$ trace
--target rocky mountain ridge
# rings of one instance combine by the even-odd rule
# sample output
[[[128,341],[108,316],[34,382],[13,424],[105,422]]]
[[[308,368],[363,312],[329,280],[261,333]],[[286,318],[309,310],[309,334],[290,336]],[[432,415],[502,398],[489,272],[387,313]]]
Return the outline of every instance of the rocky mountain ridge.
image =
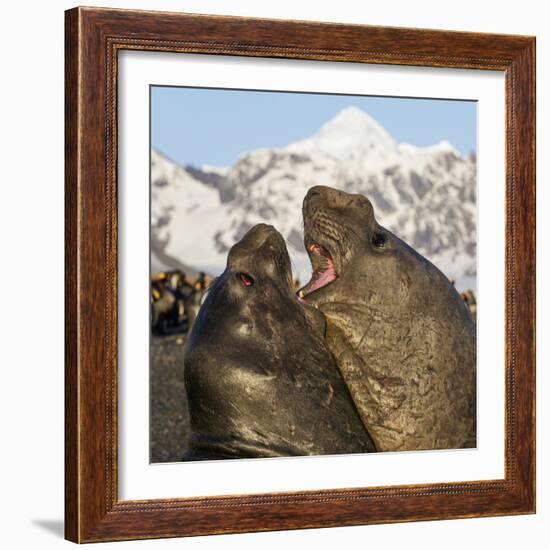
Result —
[[[179,166],[154,149],[151,156],[152,270],[186,266],[216,275],[223,270],[228,250],[250,227],[259,222],[271,223],[280,230],[287,242],[296,273],[303,283],[309,278],[310,266],[302,241],[301,203],[308,189],[314,185],[326,185],[366,195],[373,203],[378,221],[418,250],[463,288],[475,286],[476,266],[476,162],[473,156],[461,155],[448,141],[422,148],[396,142],[384,128],[362,110],[350,106],[322,126],[315,135],[282,148],[262,149],[245,153],[231,166],[226,168]]]

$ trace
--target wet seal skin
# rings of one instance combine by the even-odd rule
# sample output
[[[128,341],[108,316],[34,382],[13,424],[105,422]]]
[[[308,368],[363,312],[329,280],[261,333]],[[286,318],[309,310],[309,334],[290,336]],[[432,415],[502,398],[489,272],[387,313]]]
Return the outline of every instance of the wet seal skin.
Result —
[[[199,312],[185,348],[184,365],[192,432],[189,452],[183,460],[292,456],[371,452],[376,449],[362,422],[345,383],[324,340],[326,325],[322,313],[300,302],[292,290],[290,261],[283,238],[272,226],[261,224],[251,229],[229,252],[226,270],[214,282]]]
[[[475,325],[453,285],[433,264],[377,222],[370,201],[362,195],[350,194],[327,187],[315,186],[308,191],[303,203],[304,239],[313,268],[312,280],[299,291],[299,296],[322,311],[327,319],[327,341],[378,451],[467,448],[476,446],[476,340]]]

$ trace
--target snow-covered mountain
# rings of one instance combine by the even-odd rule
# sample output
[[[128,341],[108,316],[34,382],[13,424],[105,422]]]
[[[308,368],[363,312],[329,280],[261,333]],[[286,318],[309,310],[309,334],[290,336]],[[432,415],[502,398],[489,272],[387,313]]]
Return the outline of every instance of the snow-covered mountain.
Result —
[[[302,243],[301,203],[309,187],[320,184],[366,195],[373,203],[378,221],[414,247],[457,282],[459,288],[474,287],[476,271],[476,163],[474,158],[462,155],[445,141],[430,147],[420,148],[396,142],[383,127],[361,109],[350,107],[340,112],[311,137],[278,149],[262,149],[245,153],[232,166],[225,168],[178,166],[157,151],[152,150],[152,270],[187,266],[216,275],[224,269],[228,249],[251,227],[258,222],[272,223],[284,235],[298,276],[303,283],[310,278],[310,265]]]

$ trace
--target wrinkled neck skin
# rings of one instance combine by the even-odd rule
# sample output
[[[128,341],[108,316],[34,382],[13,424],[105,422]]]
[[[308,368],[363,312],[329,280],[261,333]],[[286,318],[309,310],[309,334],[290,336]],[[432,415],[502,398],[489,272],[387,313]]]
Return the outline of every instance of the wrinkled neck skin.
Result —
[[[346,381],[363,420],[379,451],[390,451],[475,446],[475,327],[463,302],[451,283],[437,268],[390,232],[379,226],[388,236],[388,253],[374,253],[369,245],[358,240],[350,244],[347,258],[341,258],[337,280],[307,296],[307,302],[322,310],[327,320],[327,342]]]
[[[326,327],[323,315],[312,307],[299,304],[291,288],[277,280],[256,281],[254,297],[234,287],[235,274],[227,269],[214,285],[201,309],[189,338],[185,353],[185,378],[188,395],[192,428],[191,459],[203,459],[290,456],[374,451],[374,446],[363,425],[351,398],[324,340]]]

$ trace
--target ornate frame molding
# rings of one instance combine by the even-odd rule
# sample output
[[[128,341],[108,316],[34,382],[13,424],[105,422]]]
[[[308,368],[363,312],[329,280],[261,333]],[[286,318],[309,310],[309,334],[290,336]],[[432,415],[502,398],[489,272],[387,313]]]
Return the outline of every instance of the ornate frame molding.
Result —
[[[76,542],[86,542],[426,520],[534,513],[535,505],[535,39],[531,37],[332,24],[88,8],[76,8],[66,12],[66,398],[66,538]],[[298,492],[291,493],[130,501],[119,501],[117,487],[117,85],[117,52],[122,49],[375,63],[504,71],[506,86],[506,474],[504,479],[457,483]]]

